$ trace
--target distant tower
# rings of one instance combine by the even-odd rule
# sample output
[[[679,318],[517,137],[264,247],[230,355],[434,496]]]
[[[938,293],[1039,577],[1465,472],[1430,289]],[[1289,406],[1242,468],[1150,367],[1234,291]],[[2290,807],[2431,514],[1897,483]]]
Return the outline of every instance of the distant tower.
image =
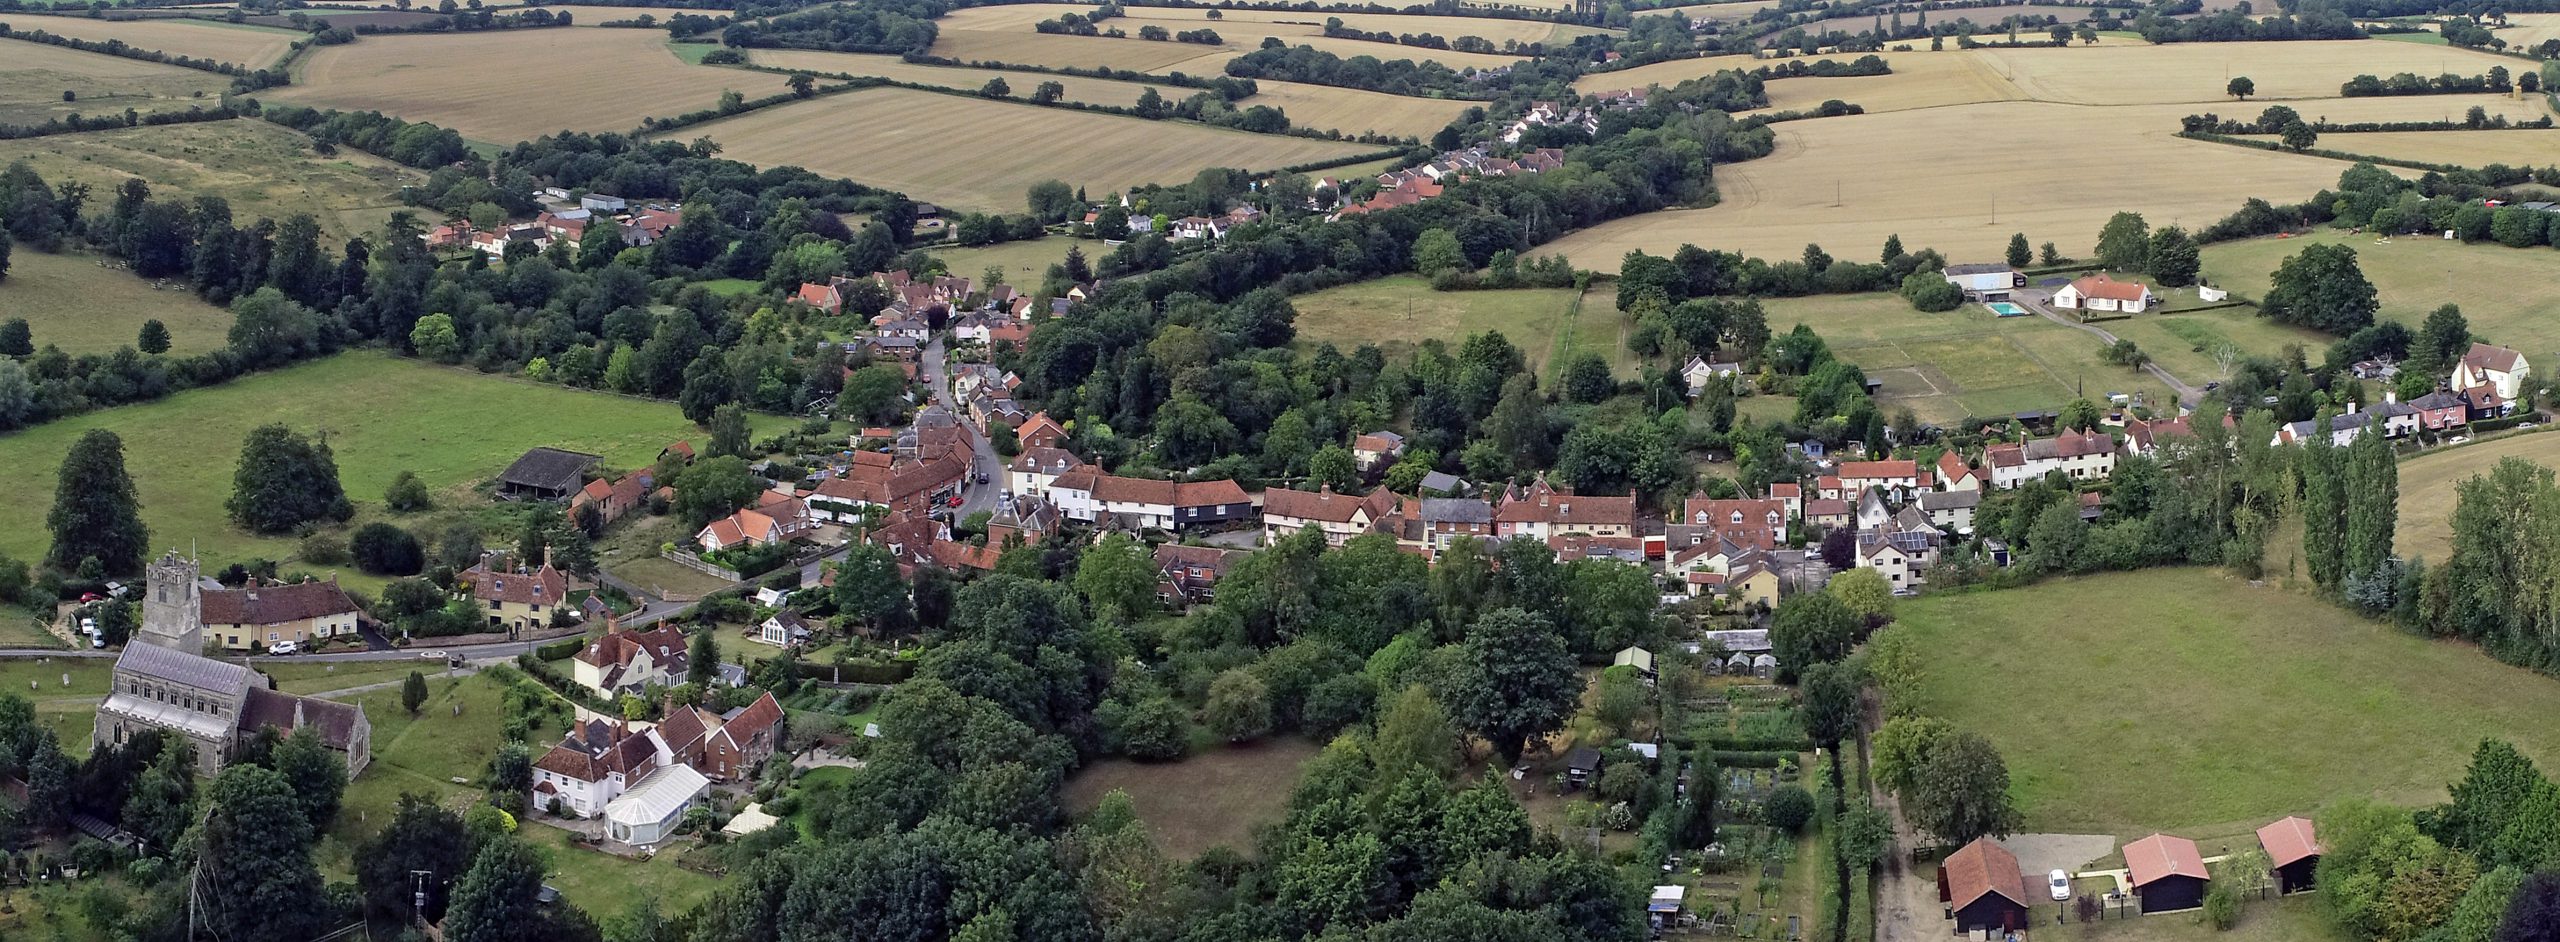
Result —
[[[147,567],[147,592],[143,605],[143,622],[135,640],[191,654],[200,654],[202,647],[201,595],[198,582],[199,570],[197,562],[171,551]]]

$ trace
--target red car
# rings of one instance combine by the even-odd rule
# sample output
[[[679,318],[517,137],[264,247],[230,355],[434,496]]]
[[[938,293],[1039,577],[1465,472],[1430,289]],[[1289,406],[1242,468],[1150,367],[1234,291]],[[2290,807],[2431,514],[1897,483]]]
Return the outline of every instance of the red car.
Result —
[[[92,603],[102,601],[106,598],[102,595],[95,592],[84,593],[78,600],[83,603]]]
[[[952,508],[958,508],[962,506],[964,502],[961,497],[955,496],[948,499],[948,506]]]

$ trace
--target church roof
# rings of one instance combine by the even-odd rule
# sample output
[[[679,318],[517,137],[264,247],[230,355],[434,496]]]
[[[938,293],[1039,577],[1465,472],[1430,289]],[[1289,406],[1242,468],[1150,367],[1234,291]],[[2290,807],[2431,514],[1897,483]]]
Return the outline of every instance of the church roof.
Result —
[[[236,694],[253,686],[251,671],[246,667],[152,644],[136,642],[127,646],[118,659],[115,668],[116,672],[127,672],[196,688]]]
[[[353,704],[303,697],[252,686],[248,691],[241,710],[240,729],[251,732],[266,726],[273,726],[288,734],[304,725],[313,726],[323,743],[336,750],[345,751],[351,747],[355,730],[362,719],[360,707]]]

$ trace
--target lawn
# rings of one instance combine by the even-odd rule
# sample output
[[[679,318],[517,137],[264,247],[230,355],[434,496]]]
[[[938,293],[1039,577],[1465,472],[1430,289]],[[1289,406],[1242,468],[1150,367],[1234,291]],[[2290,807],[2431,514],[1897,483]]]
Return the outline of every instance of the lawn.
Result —
[[[2257,315],[2254,307],[2244,306],[2186,313],[2147,314],[2128,319],[2106,322],[2100,326],[2120,338],[2132,340],[2160,366],[2193,385],[2229,379],[2213,353],[2227,346],[2244,354],[2280,356],[2286,344],[2302,344],[2315,356],[2335,339],[2311,330],[2280,324]]]
[[[1079,248],[1089,264],[1098,262],[1114,249],[1098,240],[1049,236],[1034,240],[1009,242],[977,247],[960,247],[955,244],[925,246],[923,250],[944,262],[951,275],[977,280],[988,266],[1002,266],[1009,284],[1024,290],[1036,290],[1043,280],[1050,265],[1062,263],[1070,247]]]
[[[901,88],[879,88],[764,109],[683,130],[683,139],[708,135],[722,144],[726,156],[767,167],[798,165],[822,174],[844,176],[948,206],[984,211],[1020,211],[1030,184],[1054,177],[1099,195],[1146,183],[1182,184],[1210,166],[1263,171],[1376,151],[1372,145],[1243,132],[1200,125],[1058,109]],[[760,79],[780,76],[727,72]]]
[[[2178,913],[2083,924],[2049,925],[2039,928],[2035,936],[2038,942],[2191,942],[2208,938],[2220,942],[2341,942],[2345,939],[2316,895],[2245,901],[2239,923],[2229,931],[2216,932],[2205,923],[2200,912]],[[2054,904],[2042,903],[2038,915],[2050,915]]]
[[[476,783],[502,737],[504,685],[483,673],[457,678],[433,674],[428,680],[431,696],[414,720],[400,705],[397,688],[370,692],[348,699],[362,706],[372,725],[373,762],[347,788],[341,812],[314,856],[324,875],[339,876],[352,873],[353,850],[392,819],[402,793],[417,793],[460,813],[482,795],[476,784],[456,784],[453,777]],[[560,729],[542,729],[533,734],[537,749],[556,739]]]
[[[729,587],[731,583],[660,557],[647,557],[614,564],[610,568],[613,575],[641,588],[663,596],[671,594],[686,597],[698,597]]]
[[[2205,569],[2175,569],[2052,580],[2023,590],[1929,595],[1901,606],[1899,630],[1913,632],[1924,655],[1926,708],[1959,727],[1988,734],[2007,759],[2026,830],[2128,835],[2256,824],[2356,795],[2412,806],[2440,801],[2481,737],[2506,737],[2543,766],[2560,760],[2560,730],[2547,721],[2560,707],[2560,681],[2495,662],[2470,647],[2409,636],[2300,593],[2242,582]]]
[[[1140,819],[1149,826],[1158,849],[1171,859],[1188,860],[1216,845],[1250,853],[1252,828],[1281,816],[1303,765],[1321,749],[1319,745],[1294,736],[1234,747],[1215,748],[1172,763],[1141,763],[1123,759],[1104,760],[1085,767],[1067,781],[1062,795],[1067,806],[1080,812],[1092,809],[1112,790],[1126,790]]]
[[[13,253],[6,280],[0,280],[0,311],[29,320],[35,345],[57,345],[72,353],[103,353],[136,344],[140,327],[146,320],[159,319],[170,330],[173,354],[186,355],[223,347],[233,319],[229,311],[201,301],[181,283],[165,289],[124,269],[102,267],[100,256],[53,254],[24,250]]]
[[[568,902],[601,919],[619,918],[643,897],[654,899],[661,913],[672,916],[688,912],[709,897],[720,885],[719,878],[677,866],[681,852],[695,845],[692,838],[667,843],[651,860],[639,861],[572,846],[567,831],[546,825],[527,823],[518,833],[546,852],[550,865],[546,880]]]
[[[364,686],[403,681],[411,672],[418,672],[432,680],[443,675],[444,666],[441,662],[418,658],[410,660],[321,662],[293,661],[258,661],[252,665],[276,680],[278,688],[286,692],[309,695]],[[388,689],[393,703],[397,702],[398,689]]]
[[[2560,354],[2560,320],[2549,316],[2560,304],[2560,281],[2550,277],[2560,266],[2560,257],[2549,248],[2517,249],[2495,244],[2471,244],[2414,236],[2400,238],[2387,245],[2377,244],[2372,236],[2325,230],[2292,239],[2265,238],[2218,244],[2204,249],[2205,273],[2213,283],[2251,300],[2265,296],[2272,271],[2310,244],[2343,244],[2352,248],[2365,275],[2377,288],[2383,317],[2417,328],[2428,313],[2447,301],[2459,302],[2475,337],[2519,349],[2535,360]]]
[[[2422,557],[2432,564],[2440,564],[2450,557],[2451,537],[2450,520],[2455,508],[2455,486],[2463,480],[2487,474],[2503,457],[2520,457],[2547,468],[2560,467],[2560,436],[2538,431],[2435,450],[2403,461],[2399,471],[2400,488],[2394,552],[2405,559]]]
[[[2088,333],[2034,316],[2002,318],[1975,304],[1944,313],[1919,313],[1896,294],[1878,293],[1766,300],[1762,302],[1771,331],[1782,334],[1800,323],[1812,328],[1839,355],[1882,383],[1878,404],[1889,410],[1908,407],[1922,420],[1941,424],[1962,419],[2055,408],[2080,395],[2102,401],[2110,393],[2142,394],[2156,407],[2172,401],[2166,388],[2152,378],[2100,362],[2101,343]]]
[[[44,648],[59,649],[68,646],[62,640],[44,629],[50,613],[11,605],[0,605],[0,648]]]
[[[1407,355],[1424,339],[1438,339],[1454,352],[1469,336],[1496,329],[1526,354],[1531,369],[1540,371],[1559,351],[1559,340],[1567,340],[1575,294],[1570,288],[1439,292],[1418,276],[1395,276],[1336,287],[1292,298],[1299,340],[1310,344],[1330,342],[1346,353],[1364,343],[1378,345],[1392,355]],[[1584,317],[1602,313],[1594,304],[1584,304]],[[1614,306],[1604,312],[1615,316]]]
[[[352,352],[148,403],[97,412],[0,437],[0,490],[18,496],[0,511],[0,551],[21,559],[39,558],[48,539],[42,518],[52,502],[57,468],[72,445],[89,428],[111,429],[123,439],[127,466],[137,485],[154,546],[197,546],[208,569],[253,558],[291,559],[297,547],[292,537],[256,537],[231,526],[224,511],[241,439],[255,425],[282,420],[301,432],[327,431],[346,493],[364,512],[378,510],[381,493],[400,470],[414,471],[437,493],[452,494],[493,477],[529,447],[544,445],[600,454],[607,466],[629,468],[652,462],[664,444],[700,433],[669,404],[587,392],[445,368],[370,352]],[[350,572],[342,576],[352,587],[378,584]],[[786,420],[757,417],[759,435]]]
[[[376,232],[392,212],[402,208],[401,188],[426,181],[424,174],[348,147],[327,158],[316,154],[309,139],[288,129],[259,120],[235,120],[73,134],[0,144],[0,164],[22,159],[57,187],[67,180],[87,183],[96,194],[111,194],[129,178],[141,177],[163,198],[221,197],[230,204],[236,224],[245,227],[262,217],[280,220],[297,213],[312,215],[322,224],[325,244],[335,248],[349,238]]]

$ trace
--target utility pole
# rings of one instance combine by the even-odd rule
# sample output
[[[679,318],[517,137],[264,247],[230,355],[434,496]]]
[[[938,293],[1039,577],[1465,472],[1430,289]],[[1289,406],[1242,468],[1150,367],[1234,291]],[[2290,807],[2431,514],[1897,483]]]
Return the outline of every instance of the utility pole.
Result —
[[[413,869],[410,873],[413,878],[413,921],[424,925],[423,911],[427,903],[427,881],[433,875],[431,870]]]

